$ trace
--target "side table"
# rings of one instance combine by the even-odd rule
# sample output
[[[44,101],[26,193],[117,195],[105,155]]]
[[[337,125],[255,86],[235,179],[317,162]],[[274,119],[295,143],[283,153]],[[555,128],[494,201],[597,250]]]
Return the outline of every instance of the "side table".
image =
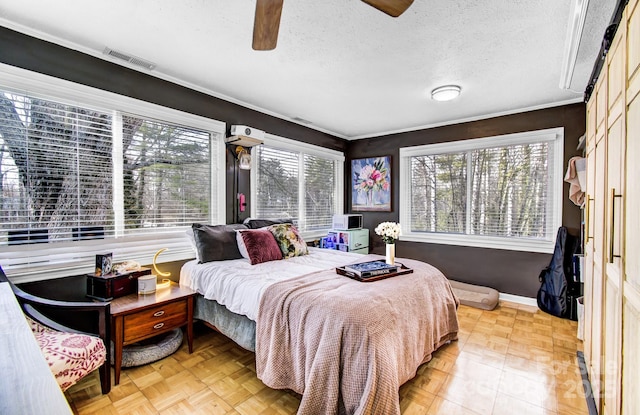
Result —
[[[157,335],[162,334],[186,325],[189,354],[193,349],[193,315],[194,299],[196,292],[188,288],[173,283],[170,287],[157,290],[155,293],[142,295],[132,294],[114,299],[111,304],[112,339],[114,343],[114,385],[119,384],[122,361],[123,347]]]

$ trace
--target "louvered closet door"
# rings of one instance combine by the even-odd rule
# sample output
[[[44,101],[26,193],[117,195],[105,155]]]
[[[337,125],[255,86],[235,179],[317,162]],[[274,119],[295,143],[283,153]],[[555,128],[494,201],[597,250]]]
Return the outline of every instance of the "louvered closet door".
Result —
[[[626,9],[627,46],[626,137],[626,185],[624,249],[623,264],[624,270],[622,312],[623,328],[622,351],[622,414],[640,414],[640,219],[640,1],[631,0]]]
[[[618,415],[620,411],[621,342],[622,332],[622,261],[624,205],[624,194],[625,134],[626,130],[625,115],[625,67],[626,47],[625,24],[619,27],[607,57],[607,135],[606,139],[607,151],[606,199],[605,244],[604,257],[606,261],[604,265],[603,306],[603,345],[601,399],[602,408],[600,413],[608,415]]]

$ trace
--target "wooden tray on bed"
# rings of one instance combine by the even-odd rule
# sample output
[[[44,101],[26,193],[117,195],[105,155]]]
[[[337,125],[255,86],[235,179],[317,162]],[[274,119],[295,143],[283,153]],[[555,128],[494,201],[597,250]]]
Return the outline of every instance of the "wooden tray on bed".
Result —
[[[394,273],[383,274],[369,277],[362,277],[350,271],[348,271],[343,267],[336,267],[336,272],[341,275],[354,279],[361,282],[370,282],[388,278],[409,273],[413,273],[413,269],[411,269],[400,263],[397,263],[401,266],[400,270]]]

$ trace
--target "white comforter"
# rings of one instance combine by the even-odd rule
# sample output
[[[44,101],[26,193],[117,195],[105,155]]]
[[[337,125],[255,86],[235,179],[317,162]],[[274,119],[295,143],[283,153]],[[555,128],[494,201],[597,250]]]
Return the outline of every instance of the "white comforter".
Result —
[[[201,294],[207,299],[214,300],[223,305],[232,312],[246,316],[256,322],[261,297],[265,289],[273,283],[317,271],[341,266],[362,260],[362,255],[333,250],[314,248],[309,248],[310,254],[277,261],[272,261],[251,266],[248,259],[242,259],[223,261],[217,261],[200,264],[195,260],[187,262],[181,269],[180,280],[180,285],[187,286]]]

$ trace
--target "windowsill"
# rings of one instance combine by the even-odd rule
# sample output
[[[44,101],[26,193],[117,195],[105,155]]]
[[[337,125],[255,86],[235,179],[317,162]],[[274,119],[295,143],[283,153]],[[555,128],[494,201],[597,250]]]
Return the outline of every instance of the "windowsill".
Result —
[[[168,248],[158,258],[158,263],[186,260],[194,258],[195,253],[184,230],[179,230],[171,232],[111,238],[79,242],[65,242],[5,247],[0,254],[0,261],[4,270],[14,283],[21,283],[80,275],[95,272],[95,255],[112,252],[113,256],[113,263],[133,260],[143,265],[152,264],[155,252],[163,248]]]
[[[543,253],[553,253],[555,242],[554,240],[534,240],[522,238],[506,238],[492,237],[473,235],[451,234],[437,233],[426,233],[410,232],[403,234],[400,238],[401,241],[405,241],[471,247],[506,250],[530,252]]]

